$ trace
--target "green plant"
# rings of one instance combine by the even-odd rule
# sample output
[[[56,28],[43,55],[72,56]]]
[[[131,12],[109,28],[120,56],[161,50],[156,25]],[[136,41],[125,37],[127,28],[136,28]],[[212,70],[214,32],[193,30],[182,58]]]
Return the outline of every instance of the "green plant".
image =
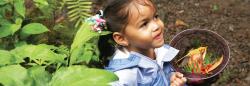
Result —
[[[104,35],[106,35],[110,33],[111,32],[105,31],[100,32],[102,33],[98,33],[90,29],[88,29],[92,27],[87,23],[83,23],[83,24],[77,32],[75,37],[71,46],[70,53],[71,53],[70,64],[78,63],[80,62],[84,62],[88,64],[91,60],[96,61],[100,60],[99,59],[99,52],[97,44],[98,42],[99,36]]]
[[[100,33],[95,32],[90,29],[91,26],[84,22],[83,23],[84,18],[91,15],[85,13],[85,10],[89,10],[91,7],[91,2],[83,0],[59,0],[61,1],[53,0],[1,0],[0,3],[0,72],[0,85],[9,86],[77,86],[81,85],[90,86],[96,85],[101,86],[108,85],[108,83],[117,80],[117,77],[111,72],[101,69],[88,67],[91,61],[98,62],[99,60],[99,52],[97,44],[99,39],[99,36],[109,34],[109,32],[104,31]],[[74,34],[75,31],[71,29],[71,23],[64,20],[61,22],[54,22],[58,19],[54,19],[58,16],[60,17],[63,13],[61,10],[68,10],[68,18],[72,21],[76,21],[75,27],[77,32],[72,43],[65,44],[63,40],[58,40],[57,37],[63,36],[56,33],[67,33]],[[58,31],[67,30],[72,30],[69,32],[56,32]],[[60,44],[55,43],[54,39],[60,42]],[[56,8],[60,2],[61,3],[60,8]],[[65,5],[68,9],[63,9]],[[27,6],[31,6],[30,8],[26,8]],[[54,13],[58,15],[50,15]]]
[[[108,84],[109,82],[117,80],[117,78],[113,73],[106,71],[104,71],[100,69],[89,68],[82,66],[72,66],[68,67],[62,68],[57,71],[56,72],[51,81],[49,84],[51,85],[49,86],[80,86],[84,84],[86,86],[108,86]]]
[[[79,27],[84,21],[84,19],[90,16],[90,11],[91,13],[90,9],[92,6],[91,7],[92,3],[93,2],[89,2],[88,0],[65,0],[65,1],[67,5],[68,12],[67,13],[70,21],[75,21],[76,23],[75,22],[75,27]]]
[[[25,3],[24,5],[25,0],[1,0],[0,3],[1,3],[0,6],[4,8],[1,8],[0,11],[0,36],[1,40],[3,40],[0,44],[1,44],[0,49],[11,49],[14,47],[10,47],[7,45],[12,45],[19,42],[19,41],[23,41],[27,40],[27,36],[28,37],[31,35],[44,33],[49,31],[49,30],[44,24],[35,22],[29,22],[25,21],[26,19],[26,12]]]

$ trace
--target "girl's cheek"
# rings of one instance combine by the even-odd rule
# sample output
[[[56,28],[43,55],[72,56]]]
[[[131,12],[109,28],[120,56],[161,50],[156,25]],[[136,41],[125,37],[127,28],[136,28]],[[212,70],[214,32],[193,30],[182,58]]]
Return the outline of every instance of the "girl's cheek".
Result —
[[[164,28],[164,22],[163,24],[162,20],[159,19],[158,23],[161,28]]]
[[[143,33],[141,33],[141,37],[150,38],[152,37],[152,33],[150,29],[145,30],[147,31],[143,31]]]
[[[147,28],[148,29],[144,29],[140,32],[142,33],[139,33],[140,37],[141,37],[141,39],[150,41],[154,39],[152,37],[152,33],[151,29]]]

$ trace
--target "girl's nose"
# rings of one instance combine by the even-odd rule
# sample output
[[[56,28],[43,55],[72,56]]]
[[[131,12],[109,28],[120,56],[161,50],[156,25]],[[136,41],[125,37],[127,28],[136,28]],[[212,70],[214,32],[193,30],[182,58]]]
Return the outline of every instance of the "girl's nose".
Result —
[[[151,25],[152,25],[151,29],[152,27],[152,31],[157,31],[159,29],[159,25],[155,22],[152,22]]]

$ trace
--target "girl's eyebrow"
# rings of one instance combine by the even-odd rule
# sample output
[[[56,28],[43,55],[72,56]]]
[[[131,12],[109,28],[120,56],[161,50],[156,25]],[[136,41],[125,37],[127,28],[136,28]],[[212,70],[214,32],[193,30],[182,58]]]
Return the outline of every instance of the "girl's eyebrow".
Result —
[[[139,23],[151,20],[148,18],[141,18],[143,19],[139,20]]]
[[[138,20],[134,22],[136,23],[134,24],[139,24],[139,26],[141,22],[142,23],[146,21],[148,21],[152,18],[150,17],[153,17],[154,17],[157,12],[157,8],[156,10],[154,6],[151,7],[150,5],[149,9],[153,10],[153,12],[152,16],[151,16],[151,13],[149,17],[149,14],[143,15],[142,16],[138,8],[135,6],[136,7],[139,14],[137,17]],[[133,14],[132,16],[134,16]],[[152,12],[152,11],[151,10],[151,12]]]
[[[151,17],[147,16],[145,17],[144,17],[138,20],[137,24],[144,23],[142,22],[149,21]],[[156,10],[153,15],[154,18],[154,14],[155,16],[157,14]]]
[[[149,18],[142,18],[140,19],[136,22],[137,27],[138,26],[140,26],[145,22],[146,22],[150,20]]]

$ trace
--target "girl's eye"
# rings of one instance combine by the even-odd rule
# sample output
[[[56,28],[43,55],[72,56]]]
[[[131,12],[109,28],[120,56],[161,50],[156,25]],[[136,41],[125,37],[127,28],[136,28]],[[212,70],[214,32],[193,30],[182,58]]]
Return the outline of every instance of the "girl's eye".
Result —
[[[144,27],[147,26],[148,22],[144,22],[140,27]]]
[[[158,19],[158,15],[157,13],[154,17],[154,19]]]

